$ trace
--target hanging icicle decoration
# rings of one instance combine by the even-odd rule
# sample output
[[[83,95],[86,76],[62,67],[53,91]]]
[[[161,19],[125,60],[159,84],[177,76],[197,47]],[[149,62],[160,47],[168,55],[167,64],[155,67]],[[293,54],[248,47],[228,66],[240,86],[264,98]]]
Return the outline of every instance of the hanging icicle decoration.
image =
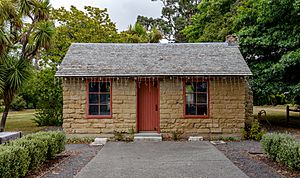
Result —
[[[240,91],[240,79],[241,78],[237,77],[237,80],[238,84],[237,82],[238,87],[238,91]]]
[[[232,77],[230,77],[230,89],[231,93],[233,90],[233,86],[232,81],[233,83]]]
[[[138,79],[138,85],[139,89],[141,85],[141,81],[139,77]]]
[[[216,82],[215,84],[216,80],[216,77],[212,77],[210,82],[212,87],[213,95],[215,95],[215,86]]]
[[[154,88],[155,84],[155,79],[156,78],[152,77],[152,85]]]
[[[81,91],[82,89],[83,91],[82,84],[83,79],[82,81],[83,78],[78,77],[79,83],[80,87],[79,85]]]
[[[232,86],[228,86],[229,80],[228,82],[229,77],[227,75],[225,78],[225,87],[228,91],[228,89],[232,90],[228,87],[230,87]]]
[[[149,93],[151,90],[151,77],[148,77],[148,87],[149,85],[148,89],[149,87]]]
[[[176,87],[176,83],[174,82],[176,82],[175,77],[174,75],[172,78],[173,86],[174,89]]]
[[[73,77],[70,77],[70,84],[73,90],[74,92],[76,88],[75,87],[73,81]]]
[[[209,91],[211,84],[211,80],[210,76],[208,76],[207,88]]]
[[[236,84],[235,77],[233,77],[233,93],[235,93]]]
[[[79,84],[78,83],[78,77],[74,77],[74,84],[76,91],[80,91],[78,89]]]
[[[220,86],[219,90],[223,90],[223,79],[224,81],[223,77],[220,77]]]

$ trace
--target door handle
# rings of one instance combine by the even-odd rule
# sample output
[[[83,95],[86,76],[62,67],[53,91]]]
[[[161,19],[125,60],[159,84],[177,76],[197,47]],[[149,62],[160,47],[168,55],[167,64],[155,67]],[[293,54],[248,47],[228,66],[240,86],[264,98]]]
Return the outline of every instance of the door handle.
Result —
[[[158,105],[156,103],[155,107],[155,110],[158,111]]]

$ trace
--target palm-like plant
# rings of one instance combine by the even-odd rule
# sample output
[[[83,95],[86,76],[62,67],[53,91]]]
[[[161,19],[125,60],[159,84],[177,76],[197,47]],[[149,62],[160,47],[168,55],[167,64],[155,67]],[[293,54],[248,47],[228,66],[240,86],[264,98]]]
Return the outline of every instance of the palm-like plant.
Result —
[[[4,131],[4,129],[9,109],[11,103],[17,90],[22,87],[22,86],[27,80],[30,76],[31,72],[31,66],[29,62],[25,60],[23,60],[13,57],[8,57],[0,66],[0,78],[2,79],[2,83],[1,88],[3,89],[4,93],[3,97],[4,101],[4,106],[5,106],[0,125],[0,131]]]
[[[3,94],[5,109],[3,113],[0,127],[0,131],[4,130],[5,125],[10,105],[16,93],[30,75],[30,67],[32,63],[32,59],[36,58],[39,50],[49,48],[50,46],[54,28],[54,23],[49,21],[49,14],[51,6],[48,0],[0,0],[0,95]],[[23,19],[30,19],[31,23],[23,23]]]

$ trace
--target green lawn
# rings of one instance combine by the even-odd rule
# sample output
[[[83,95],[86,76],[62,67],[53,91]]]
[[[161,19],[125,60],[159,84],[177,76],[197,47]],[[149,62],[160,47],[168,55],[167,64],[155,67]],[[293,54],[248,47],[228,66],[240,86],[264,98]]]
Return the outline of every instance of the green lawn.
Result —
[[[263,128],[269,132],[283,132],[283,133],[287,132],[291,133],[300,139],[300,113],[294,113],[290,112],[290,115],[295,117],[297,118],[291,119],[289,123],[286,122],[286,106],[255,106],[254,109],[254,116],[257,116],[258,112],[262,110],[266,111],[268,123],[264,120],[259,121],[262,123]]]
[[[27,134],[39,131],[47,127],[38,127],[34,121],[32,120],[34,117],[35,110],[25,110],[23,111],[10,111],[8,115],[8,118],[6,124],[5,131],[21,131],[24,133],[22,134]],[[2,117],[2,113],[0,113],[1,115]]]

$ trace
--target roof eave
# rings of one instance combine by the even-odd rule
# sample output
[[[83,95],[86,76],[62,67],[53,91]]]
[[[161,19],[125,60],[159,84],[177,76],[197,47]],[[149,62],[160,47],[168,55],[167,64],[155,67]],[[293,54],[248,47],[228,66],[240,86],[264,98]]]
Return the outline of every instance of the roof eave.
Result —
[[[174,76],[251,76],[254,74],[250,73],[220,73],[208,74],[210,73],[204,74],[190,74],[186,73],[188,74],[114,74],[96,75],[82,75],[64,74],[57,74],[54,76],[59,77],[138,77],[153,76],[157,77]]]

